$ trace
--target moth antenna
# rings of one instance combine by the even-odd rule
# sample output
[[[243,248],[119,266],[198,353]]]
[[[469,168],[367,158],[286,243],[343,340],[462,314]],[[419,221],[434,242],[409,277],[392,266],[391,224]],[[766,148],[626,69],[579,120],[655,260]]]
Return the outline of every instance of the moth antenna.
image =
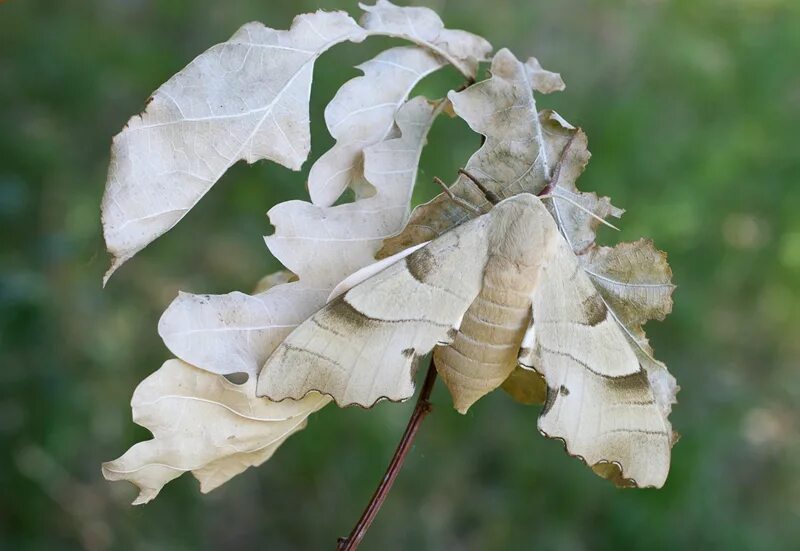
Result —
[[[496,194],[484,186],[480,180],[476,177],[463,168],[459,168],[458,173],[464,176],[474,184],[491,204],[495,205],[501,201],[501,198]]]
[[[455,195],[446,184],[438,177],[434,177],[433,181],[442,188],[443,192],[448,196],[448,198],[460,206],[478,215],[482,214],[479,209],[468,202]]]
[[[588,214],[603,224],[617,231],[622,231],[612,224],[588,209],[576,202],[566,197],[560,195],[550,194],[546,194],[538,197],[541,199],[561,199],[567,201]]]

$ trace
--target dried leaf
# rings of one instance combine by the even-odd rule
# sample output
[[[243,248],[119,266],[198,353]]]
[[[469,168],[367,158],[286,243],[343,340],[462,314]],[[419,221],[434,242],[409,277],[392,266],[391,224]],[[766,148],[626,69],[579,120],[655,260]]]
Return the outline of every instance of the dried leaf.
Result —
[[[102,473],[107,480],[127,480],[139,487],[140,492],[133,504],[142,504],[154,499],[166,483],[189,471],[197,478],[204,493],[211,491],[249,467],[259,465],[268,459],[289,436],[305,427],[307,417],[331,401],[327,397],[312,395],[298,402],[288,401],[277,403],[255,397],[255,379],[238,386],[221,377],[196,368],[179,360],[170,360],[136,387],[131,404],[134,421],[152,432],[153,439],[136,444],[117,460],[103,464]]]
[[[370,32],[407,39],[429,49],[446,60],[466,76],[474,78],[479,62],[488,56],[492,49],[491,44],[481,37],[461,30],[445,29],[442,21],[434,11],[423,7],[398,7],[387,0],[378,0],[374,6],[359,4],[360,8],[366,12],[359,23]]]
[[[325,109],[325,120],[330,133],[338,142],[311,166],[308,183],[309,193],[313,204],[325,207],[332,205],[348,186],[358,189],[365,186],[363,182],[363,149],[390,137],[395,127],[395,114],[414,87],[425,77],[443,66],[444,61],[427,50],[417,47],[397,47],[385,51],[358,67],[364,74],[345,83]]]
[[[553,115],[549,112],[538,115],[526,66],[520,62],[507,49],[502,49],[496,54],[492,62],[492,77],[475,84],[460,93],[451,92],[449,96],[456,113],[468,123],[472,129],[486,137],[485,143],[468,161],[466,169],[481,181],[485,187],[501,199],[523,192],[538,194],[549,184],[552,159],[558,158],[571,135],[559,129],[549,134],[544,125]],[[442,193],[431,201],[415,209],[408,224],[400,235],[387,240],[378,256],[385,257],[416,244],[428,241],[471,218],[475,215]],[[486,211],[491,206],[469,180],[463,176],[449,189],[458,197]]]
[[[565,90],[565,85],[560,74],[544,70],[537,58],[531,56],[525,64],[526,71],[533,90],[546,94]]]
[[[241,159],[251,163],[261,159],[269,159],[295,170],[305,161],[310,147],[308,104],[314,63],[319,55],[332,46],[344,41],[360,42],[368,35],[345,12],[318,12],[296,17],[289,31],[277,31],[256,23],[246,24],[227,41],[210,48],[154,92],[145,112],[131,119],[126,127],[114,140],[106,190],[102,205],[104,232],[107,248],[114,258],[105,279],[125,261],[176,224],[213,185],[230,166]]]
[[[255,295],[238,292],[216,295],[198,295],[181,292],[164,313],[159,322],[158,331],[165,344],[175,356],[208,371],[219,374],[242,373],[253,375],[276,346],[299,324],[326,302],[330,289],[323,288],[316,289],[299,282],[290,282]]]
[[[324,305],[332,288],[348,275],[371,262],[384,237],[397,232],[407,220],[410,197],[425,136],[437,110],[420,97],[406,104],[397,115],[397,123],[403,132],[401,137],[376,144],[365,150],[365,175],[377,191],[376,195],[351,203],[323,208],[303,201],[290,201],[274,207],[269,213],[276,232],[266,239],[268,247],[282,263],[299,277],[299,281],[276,287],[256,296],[236,292],[223,295],[193,295],[181,293],[164,314],[159,325],[159,332],[168,348],[178,357],[192,364],[216,373],[244,372],[253,375],[258,372],[271,351],[297,325]]]
[[[400,229],[408,217],[409,205],[424,140],[435,112],[434,107],[422,98],[416,98],[405,105],[398,114],[397,121],[402,137],[373,145],[365,153],[364,175],[377,191],[374,196],[333,207],[323,207],[301,201],[288,201],[273,207],[269,212],[270,220],[276,229],[274,235],[265,238],[269,249],[284,266],[301,275],[301,280],[318,286],[331,288],[348,275],[374,261],[374,255],[385,238]]]
[[[288,270],[281,270],[265,276],[256,284],[252,294],[258,294],[266,291],[275,286],[291,282],[297,280],[297,276]]]
[[[672,293],[675,287],[671,282],[672,273],[667,263],[666,254],[655,249],[651,241],[642,239],[633,243],[621,243],[614,247],[594,247],[581,257],[582,266],[602,295],[618,317],[621,323],[636,333],[641,332],[641,325],[652,319],[663,320],[672,310]]]
[[[548,207],[572,249],[578,254],[584,253],[594,244],[597,226],[609,216],[620,217],[624,211],[613,206],[608,197],[599,197],[593,192],[589,193],[578,190],[576,186],[577,178],[583,173],[591,155],[588,150],[586,134],[581,130],[576,129],[555,114],[549,118],[547,125],[551,133],[568,133],[572,135],[565,147],[555,168],[551,184],[545,191],[554,197],[548,201]]]

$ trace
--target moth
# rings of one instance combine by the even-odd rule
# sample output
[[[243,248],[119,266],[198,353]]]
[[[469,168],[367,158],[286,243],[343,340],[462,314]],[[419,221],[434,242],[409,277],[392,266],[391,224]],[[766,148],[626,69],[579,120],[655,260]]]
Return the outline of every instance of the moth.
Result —
[[[517,366],[538,372],[547,383],[547,399],[538,422],[538,430],[547,436],[563,440],[568,452],[581,458],[598,473],[630,485],[661,487],[669,469],[672,431],[636,353],[581,266],[541,199],[526,192],[500,201],[487,212],[424,244],[354,277],[357,282],[292,331],[267,360],[258,377],[257,394],[274,400],[301,398],[313,390],[331,396],[339,406],[355,405],[370,407],[380,400],[401,401],[413,396],[413,377],[418,358],[432,351],[436,369],[452,393],[456,409],[464,413],[476,400],[501,385]]]

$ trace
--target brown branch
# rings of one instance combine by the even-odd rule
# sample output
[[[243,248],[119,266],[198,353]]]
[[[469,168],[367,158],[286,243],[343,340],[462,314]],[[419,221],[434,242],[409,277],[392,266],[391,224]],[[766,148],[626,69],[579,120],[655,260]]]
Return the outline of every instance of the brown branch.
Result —
[[[337,551],[351,551],[357,549],[360,543],[387,497],[410,449],[420,425],[432,408],[429,399],[436,380],[436,369],[434,364],[433,357],[431,357],[425,379],[415,406],[406,428],[387,468],[386,472],[356,525],[348,537],[339,538]]]

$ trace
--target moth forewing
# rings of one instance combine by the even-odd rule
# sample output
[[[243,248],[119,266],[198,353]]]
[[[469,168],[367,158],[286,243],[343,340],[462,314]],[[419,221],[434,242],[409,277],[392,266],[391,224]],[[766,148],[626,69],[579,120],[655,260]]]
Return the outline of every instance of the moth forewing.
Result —
[[[328,304],[296,328],[267,360],[260,373],[257,394],[277,400],[288,398],[299,399],[313,390],[330,395],[341,406],[354,404],[370,408],[378,399],[405,400],[413,394],[412,379],[416,358],[430,352],[436,344],[450,342],[457,326],[479,292],[489,249],[489,232],[497,218],[493,212],[459,226],[359,283]]]

